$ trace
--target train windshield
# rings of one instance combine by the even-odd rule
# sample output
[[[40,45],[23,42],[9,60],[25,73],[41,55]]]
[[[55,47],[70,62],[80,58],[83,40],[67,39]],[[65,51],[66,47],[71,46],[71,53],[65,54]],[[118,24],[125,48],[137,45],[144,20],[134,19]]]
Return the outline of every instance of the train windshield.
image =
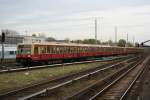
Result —
[[[31,54],[31,45],[19,45],[18,48],[18,54]]]

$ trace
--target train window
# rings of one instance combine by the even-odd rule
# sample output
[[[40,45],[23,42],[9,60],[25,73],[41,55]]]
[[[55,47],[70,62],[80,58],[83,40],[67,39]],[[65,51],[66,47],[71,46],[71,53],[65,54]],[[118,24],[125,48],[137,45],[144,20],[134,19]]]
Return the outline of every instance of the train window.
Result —
[[[62,54],[66,54],[65,53],[66,49],[65,51],[65,46],[63,46],[62,49]]]
[[[92,52],[93,51],[91,46],[90,48],[90,52]]]
[[[80,53],[80,47],[78,47],[77,50],[78,53]]]
[[[82,47],[80,47],[80,53],[82,53]]]
[[[55,48],[57,48],[53,46],[52,49],[52,53],[55,54]]]
[[[68,46],[67,49],[67,53],[70,53],[70,50]]]
[[[14,51],[9,51],[10,56],[11,55],[14,55]]]
[[[90,51],[91,49],[89,46],[88,48],[88,52],[92,52]]]
[[[60,53],[61,51],[61,55],[62,53],[63,55],[65,50],[63,49],[65,49],[62,45],[61,49]]]
[[[61,52],[61,47],[57,47],[58,49],[58,54],[62,53]]]
[[[60,45],[59,50],[59,54],[62,54],[62,47]]]
[[[66,46],[64,50],[66,50],[63,52],[68,53],[68,50]]]
[[[46,53],[46,48],[45,47],[41,47],[41,53]]]
[[[78,47],[75,47],[75,53],[78,53]]]
[[[80,53],[82,53],[82,47],[80,47]]]
[[[97,47],[97,53],[99,51],[99,47]]]
[[[71,53],[74,53],[74,47],[71,47]]]
[[[56,54],[57,54],[61,53],[60,52],[59,53],[60,49],[59,47],[56,47]]]
[[[102,49],[103,48],[99,47],[98,52],[102,51]]]
[[[76,47],[74,47],[73,52],[74,53],[76,53]]]
[[[71,51],[72,54],[73,52],[73,47],[70,47]]]
[[[86,46],[84,49],[84,52],[86,52],[87,48],[86,50]]]
[[[69,46],[68,51],[70,54],[71,52],[71,48]]]
[[[77,47],[77,53],[79,53],[79,47]]]
[[[82,47],[80,47],[80,53],[82,53]]]
[[[71,53],[73,53],[73,47],[70,47]]]
[[[68,53],[68,47],[65,47],[65,53]]]
[[[48,53],[52,54],[53,52],[53,47],[52,46],[48,47],[50,48],[50,52]]]
[[[76,47],[73,47],[73,53],[76,53]]]
[[[85,52],[87,52],[87,47],[85,47]]]
[[[106,47],[103,47],[104,53],[106,51]]]
[[[82,48],[82,52],[84,53],[85,52],[85,48],[83,46]]]
[[[89,47],[89,52],[91,52],[91,47]]]
[[[59,48],[62,48],[60,50],[60,54],[64,54],[64,47],[63,46]]]
[[[18,54],[31,54],[31,45],[19,45],[18,48]]]
[[[106,53],[108,50],[108,48],[106,46],[105,49]]]
[[[47,46],[47,53],[51,53],[50,46]]]
[[[84,47],[82,47],[82,51],[84,54],[85,50]]]
[[[60,55],[62,52],[62,48],[63,47],[59,46],[59,51],[58,51]]]

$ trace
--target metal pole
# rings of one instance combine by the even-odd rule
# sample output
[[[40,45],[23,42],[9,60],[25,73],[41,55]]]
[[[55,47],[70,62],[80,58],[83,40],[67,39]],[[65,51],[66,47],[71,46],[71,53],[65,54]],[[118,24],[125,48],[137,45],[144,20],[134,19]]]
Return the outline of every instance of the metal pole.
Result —
[[[95,19],[95,42],[97,45],[97,19]]]
[[[135,45],[134,40],[135,42],[135,37],[133,35],[133,47]]]
[[[127,34],[127,44],[128,42],[128,32]]]
[[[115,43],[117,43],[117,26],[115,26]]]
[[[4,43],[2,41],[2,55],[1,62],[3,65],[4,57]]]
[[[128,46],[128,32],[127,34],[126,45],[127,48]]]
[[[2,31],[1,37],[2,49],[2,54],[1,63],[3,63],[4,57],[4,43],[5,39],[5,35]]]

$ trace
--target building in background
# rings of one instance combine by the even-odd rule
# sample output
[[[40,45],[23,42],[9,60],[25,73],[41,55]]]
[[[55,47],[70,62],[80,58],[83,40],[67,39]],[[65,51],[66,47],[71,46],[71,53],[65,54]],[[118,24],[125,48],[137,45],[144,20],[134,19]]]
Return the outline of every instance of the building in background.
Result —
[[[18,32],[11,30],[5,29],[7,30],[3,30],[1,31],[5,33],[5,40],[4,44],[13,44],[22,43],[24,37],[19,34]],[[1,42],[1,33],[0,35],[0,44]]]
[[[24,37],[22,42],[25,43],[41,43],[46,42],[46,38],[45,37],[33,36],[26,36]]]
[[[17,45],[19,43],[39,43],[46,42],[46,37],[42,36],[43,35],[35,36],[31,36],[19,35],[21,34],[15,31],[6,29],[7,30],[3,30],[1,31],[5,33],[5,40],[4,44],[8,44],[11,45],[9,44],[15,45],[13,44]],[[1,33],[0,35],[0,44],[1,42]]]

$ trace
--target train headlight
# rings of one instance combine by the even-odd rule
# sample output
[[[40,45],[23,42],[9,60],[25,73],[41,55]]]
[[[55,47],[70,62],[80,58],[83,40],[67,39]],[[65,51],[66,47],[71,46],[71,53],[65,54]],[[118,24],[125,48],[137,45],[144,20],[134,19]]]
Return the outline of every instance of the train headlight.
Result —
[[[31,55],[27,55],[27,57],[31,57]]]

